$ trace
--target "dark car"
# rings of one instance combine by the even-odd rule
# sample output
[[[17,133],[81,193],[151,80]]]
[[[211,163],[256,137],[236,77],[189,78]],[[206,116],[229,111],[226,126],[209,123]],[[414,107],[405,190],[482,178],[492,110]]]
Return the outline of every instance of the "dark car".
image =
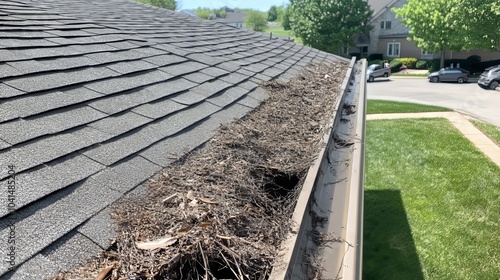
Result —
[[[367,77],[367,81],[369,82],[373,82],[375,78],[382,77],[389,77],[391,74],[391,69],[389,68],[385,68],[377,64],[371,64],[367,69],[366,75]]]
[[[428,77],[430,82],[439,82],[443,81],[450,82],[455,82],[462,83],[467,82],[469,71],[465,70],[461,68],[444,68],[436,72],[431,73]]]

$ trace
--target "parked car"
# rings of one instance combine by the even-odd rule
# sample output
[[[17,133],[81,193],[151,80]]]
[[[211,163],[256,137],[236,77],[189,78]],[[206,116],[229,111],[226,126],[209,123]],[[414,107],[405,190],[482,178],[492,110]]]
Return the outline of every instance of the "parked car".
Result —
[[[465,70],[461,68],[452,68],[446,67],[448,68],[443,68],[440,70],[436,72],[431,73],[428,77],[430,82],[439,82],[443,81],[454,82],[462,83],[467,82],[469,71]]]
[[[391,69],[389,68],[385,68],[377,64],[371,64],[367,69],[367,74],[366,72],[368,82],[373,82],[375,78],[384,77],[388,78],[391,74]]]
[[[485,70],[481,75],[478,81],[478,85],[483,88],[486,89],[494,89],[499,86],[500,82],[500,65],[490,67],[486,69]]]

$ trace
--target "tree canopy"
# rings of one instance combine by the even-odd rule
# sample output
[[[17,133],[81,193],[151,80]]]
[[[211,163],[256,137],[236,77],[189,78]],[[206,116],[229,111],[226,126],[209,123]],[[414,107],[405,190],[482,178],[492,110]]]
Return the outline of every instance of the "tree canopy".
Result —
[[[136,0],[139,2],[155,6],[171,10],[176,10],[178,6],[178,4],[176,0]]]
[[[346,45],[353,45],[354,36],[365,31],[369,28],[368,23],[372,13],[366,0],[325,0],[321,1],[313,0],[290,0],[290,24],[294,34],[301,38],[305,44],[332,53],[337,51],[342,47]]]
[[[444,67],[444,51],[449,50],[458,51],[478,48],[485,49],[493,49],[500,44],[500,14],[494,11],[494,3],[499,0],[409,0],[402,8],[392,8],[402,23],[410,28],[409,39],[416,42],[417,46],[428,51],[441,52],[441,67]]]
[[[245,19],[244,25],[246,28],[250,28],[254,30],[255,31],[262,31],[267,28],[267,19],[266,14],[258,11],[252,10],[251,10],[247,12],[247,15]]]
[[[278,11],[277,6],[273,5],[274,6],[271,6],[267,13],[268,17],[267,20],[271,22],[276,21],[278,18]]]

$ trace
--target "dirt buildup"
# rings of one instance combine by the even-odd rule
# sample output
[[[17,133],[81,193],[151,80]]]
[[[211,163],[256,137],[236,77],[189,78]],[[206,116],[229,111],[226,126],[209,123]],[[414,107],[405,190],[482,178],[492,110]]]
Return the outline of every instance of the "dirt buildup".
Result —
[[[216,136],[204,147],[191,153],[162,171],[158,179],[148,185],[149,196],[123,199],[113,205],[112,216],[115,222],[117,234],[114,247],[82,267],[59,274],[58,279],[94,279],[101,270],[108,266],[112,266],[107,279],[267,279],[272,269],[273,261],[291,225],[291,218],[297,197],[308,169],[315,159],[320,149],[320,140],[329,127],[348,65],[342,61],[329,64],[310,65],[287,83],[273,81],[261,85],[269,92],[269,98],[258,108],[241,119],[221,127]]]

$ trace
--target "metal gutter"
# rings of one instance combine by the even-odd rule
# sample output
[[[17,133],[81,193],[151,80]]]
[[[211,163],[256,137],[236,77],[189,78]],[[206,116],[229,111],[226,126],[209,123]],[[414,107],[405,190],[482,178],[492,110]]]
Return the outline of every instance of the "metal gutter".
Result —
[[[363,197],[364,169],[364,158],[366,83],[366,60],[357,61],[353,57],[341,88],[342,95],[335,105],[335,114],[332,118],[331,126],[321,141],[324,146],[314,164],[310,167],[296,205],[292,218],[293,224],[291,232],[282,245],[269,279],[312,279],[318,277],[333,279],[361,279],[362,261]]]

